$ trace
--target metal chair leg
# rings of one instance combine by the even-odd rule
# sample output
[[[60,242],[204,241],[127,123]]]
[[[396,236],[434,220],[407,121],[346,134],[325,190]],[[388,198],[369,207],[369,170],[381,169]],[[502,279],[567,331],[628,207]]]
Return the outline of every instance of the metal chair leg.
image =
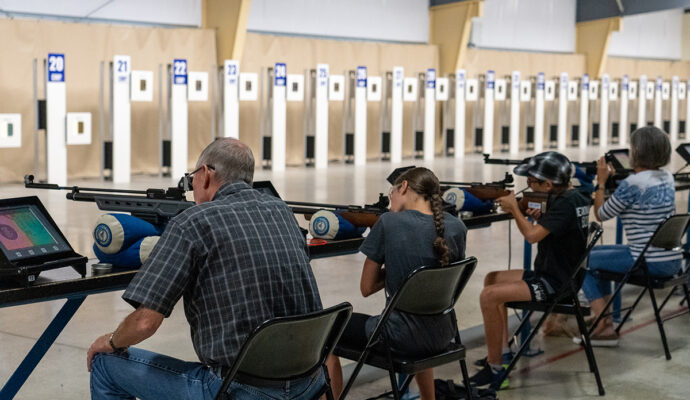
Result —
[[[397,380],[395,376],[395,372],[394,372],[391,367],[388,371],[394,398],[396,400],[400,400],[401,398],[400,392],[398,388],[398,385]]]
[[[671,356],[667,341],[665,331],[663,326],[663,322],[660,315],[653,289],[649,288],[649,292],[656,319],[659,330],[661,336],[662,342],[667,360],[671,360]]]
[[[407,392],[412,381],[415,375],[407,375],[404,380],[401,386],[400,387],[400,392],[403,395]]]
[[[683,300],[681,301],[680,305],[682,306],[684,302],[688,301],[687,302],[689,307],[690,305],[690,290],[688,286],[688,284],[683,284],[683,287],[685,295]]]
[[[467,399],[469,400],[473,400],[472,389],[466,364],[465,360],[464,358],[459,361],[463,378],[463,382],[465,387],[467,391]]]
[[[515,341],[515,336],[516,338],[518,332],[521,332],[525,324],[528,323],[534,311],[530,310],[522,319],[518,327],[514,332],[515,332],[509,339],[509,348]]]
[[[616,328],[615,331],[619,334],[622,327],[628,320],[630,315],[637,306],[647,289],[648,288],[644,288],[641,293],[640,293],[631,307],[629,307],[625,315]]]
[[[546,311],[537,323],[532,329],[527,338],[520,347],[518,351],[515,355],[510,363],[503,373],[503,375],[499,382],[498,387],[492,384],[491,388],[498,391],[502,382],[507,378],[519,359],[526,349],[528,349],[531,341],[536,334],[548,315],[552,312],[553,306]]]
[[[579,303],[575,300],[576,317],[579,329],[582,336],[585,349],[585,353],[590,367],[590,372],[594,373],[596,382],[598,387],[598,392],[600,396],[604,396],[605,392],[594,354],[589,335]]]
[[[369,349],[365,349],[360,356],[351,375],[342,392],[340,396],[339,395],[339,400],[343,400],[353,385],[355,380],[362,368],[364,364],[364,360],[365,360],[369,353]]]
[[[630,273],[627,273],[624,278],[617,286],[613,293],[610,297],[609,300],[604,307],[602,313],[597,317],[595,321],[590,328],[588,332],[591,335],[594,330],[598,325],[601,320],[608,315],[605,310],[608,310],[612,303],[615,298],[622,289],[622,288],[629,278]]]
[[[322,368],[325,378],[326,385],[325,386],[325,395],[327,400],[334,400],[334,397],[332,389],[331,382],[328,370],[326,365],[324,364]]]

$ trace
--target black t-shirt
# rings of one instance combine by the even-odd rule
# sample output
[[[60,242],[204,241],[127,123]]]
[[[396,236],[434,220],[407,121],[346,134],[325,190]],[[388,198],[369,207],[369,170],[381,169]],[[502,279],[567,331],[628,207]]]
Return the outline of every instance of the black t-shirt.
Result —
[[[546,213],[536,222],[550,232],[548,235],[538,243],[538,251],[534,265],[536,274],[545,278],[556,292],[569,280],[576,269],[586,247],[589,213],[591,202],[579,190],[570,190],[562,194],[551,196],[548,202]]]
[[[373,227],[360,248],[361,252],[374,261],[385,266],[385,283],[387,299],[397,292],[408,275],[421,266],[439,265],[433,250],[433,243],[437,236],[432,216],[413,210],[408,210],[400,212],[389,212],[382,215]],[[411,355],[434,353],[446,348],[455,335],[455,330],[450,314],[439,316],[418,316],[395,312],[390,316],[385,330],[393,350],[399,352]],[[450,262],[465,258],[465,244],[467,229],[462,221],[446,212],[444,213],[445,239],[450,251]],[[371,334],[377,322],[377,316],[369,320],[366,325],[367,335]]]

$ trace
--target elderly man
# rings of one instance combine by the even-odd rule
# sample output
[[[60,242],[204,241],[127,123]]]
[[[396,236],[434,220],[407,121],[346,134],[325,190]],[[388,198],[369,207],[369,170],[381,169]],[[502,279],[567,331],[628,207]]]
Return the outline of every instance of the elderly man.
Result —
[[[220,388],[223,372],[232,364],[248,334],[265,320],[276,317],[308,313],[322,308],[317,288],[306,251],[306,242],[289,207],[279,199],[264,195],[252,189],[254,160],[251,150],[236,139],[225,138],[214,141],[200,155],[193,177],[192,184],[196,204],[171,220],[151,255],[125,291],[123,298],[136,308],[115,330],[96,339],[88,351],[87,365],[91,373],[92,399],[212,399]],[[187,362],[132,347],[154,334],[182,296],[194,347],[200,362]],[[288,398],[293,399],[311,399],[325,384],[323,373],[310,377],[262,387],[260,382],[234,382],[228,390],[228,397],[238,399]]]

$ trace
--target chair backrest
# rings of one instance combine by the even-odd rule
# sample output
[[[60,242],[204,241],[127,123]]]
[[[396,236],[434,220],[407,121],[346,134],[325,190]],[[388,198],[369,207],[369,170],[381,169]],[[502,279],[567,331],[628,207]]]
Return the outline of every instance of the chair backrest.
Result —
[[[477,264],[477,260],[474,256],[455,262],[443,267],[421,267],[412,272],[405,280],[401,287],[391,300],[390,306],[399,311],[420,315],[437,315],[451,310],[468,282]]]
[[[577,267],[572,276],[570,282],[566,283],[567,286],[571,284],[572,294],[576,294],[580,289],[583,283],[586,273],[590,253],[600,239],[603,233],[601,225],[596,222],[591,222],[588,228],[588,240],[584,251],[581,257]],[[565,293],[567,288],[563,288],[560,292],[565,295],[568,293]]]
[[[677,248],[681,246],[682,239],[690,220],[690,214],[678,214],[670,217],[660,224],[649,242],[648,246],[652,246],[668,250]]]
[[[297,316],[275,318],[263,323],[251,333],[244,343],[231,370],[230,377],[238,373],[261,379],[283,381],[295,379],[312,374],[316,369],[320,368],[334,348],[342,333],[352,313],[352,305],[346,302],[321,311]]]

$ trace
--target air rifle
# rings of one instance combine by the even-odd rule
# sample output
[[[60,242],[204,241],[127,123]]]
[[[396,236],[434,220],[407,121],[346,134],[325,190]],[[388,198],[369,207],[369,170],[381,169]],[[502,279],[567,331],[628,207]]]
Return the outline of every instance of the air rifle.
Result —
[[[456,187],[461,188],[481,200],[494,200],[509,194],[509,189],[513,187],[514,177],[509,173],[507,171],[503,180],[488,183],[470,182],[461,182],[441,181],[440,183],[442,192],[452,187]]]
[[[310,220],[313,214],[320,210],[330,210],[342,216],[343,218],[357,227],[370,227],[374,225],[380,215],[388,211],[389,199],[380,192],[378,202],[362,206],[354,205],[344,205],[317,203],[290,201],[286,201],[286,204],[290,206],[294,214],[303,214],[306,220]]]
[[[100,210],[104,211],[127,212],[134,216],[158,226],[163,226],[173,217],[196,203],[186,200],[184,187],[181,180],[177,187],[171,187],[164,189],[130,190],[121,189],[91,188],[75,186],[61,186],[54,184],[34,182],[34,175],[24,175],[24,184],[26,188],[58,190],[68,190],[67,199],[75,201],[95,202]]]
[[[613,150],[606,153],[605,156],[606,161],[612,164],[615,171],[613,175],[609,176],[605,186],[607,190],[615,190],[622,180],[628,177],[632,171],[628,166],[623,164],[619,158],[619,156],[627,157],[627,149]],[[521,160],[511,159],[490,158],[490,154],[483,154],[485,164],[512,165],[518,165],[529,162],[532,157],[528,157]],[[571,161],[572,164],[581,169],[588,175],[596,175],[597,171],[597,161],[587,162]]]
[[[506,173],[503,180],[489,183],[471,182],[463,182],[441,181],[440,183],[442,193],[452,187],[462,188],[474,196],[481,200],[494,200],[499,197],[505,196],[509,193],[508,188],[512,188],[514,180],[512,174]],[[387,177],[387,181],[392,185],[394,184],[398,177],[410,169],[415,168],[415,166],[398,167]]]

